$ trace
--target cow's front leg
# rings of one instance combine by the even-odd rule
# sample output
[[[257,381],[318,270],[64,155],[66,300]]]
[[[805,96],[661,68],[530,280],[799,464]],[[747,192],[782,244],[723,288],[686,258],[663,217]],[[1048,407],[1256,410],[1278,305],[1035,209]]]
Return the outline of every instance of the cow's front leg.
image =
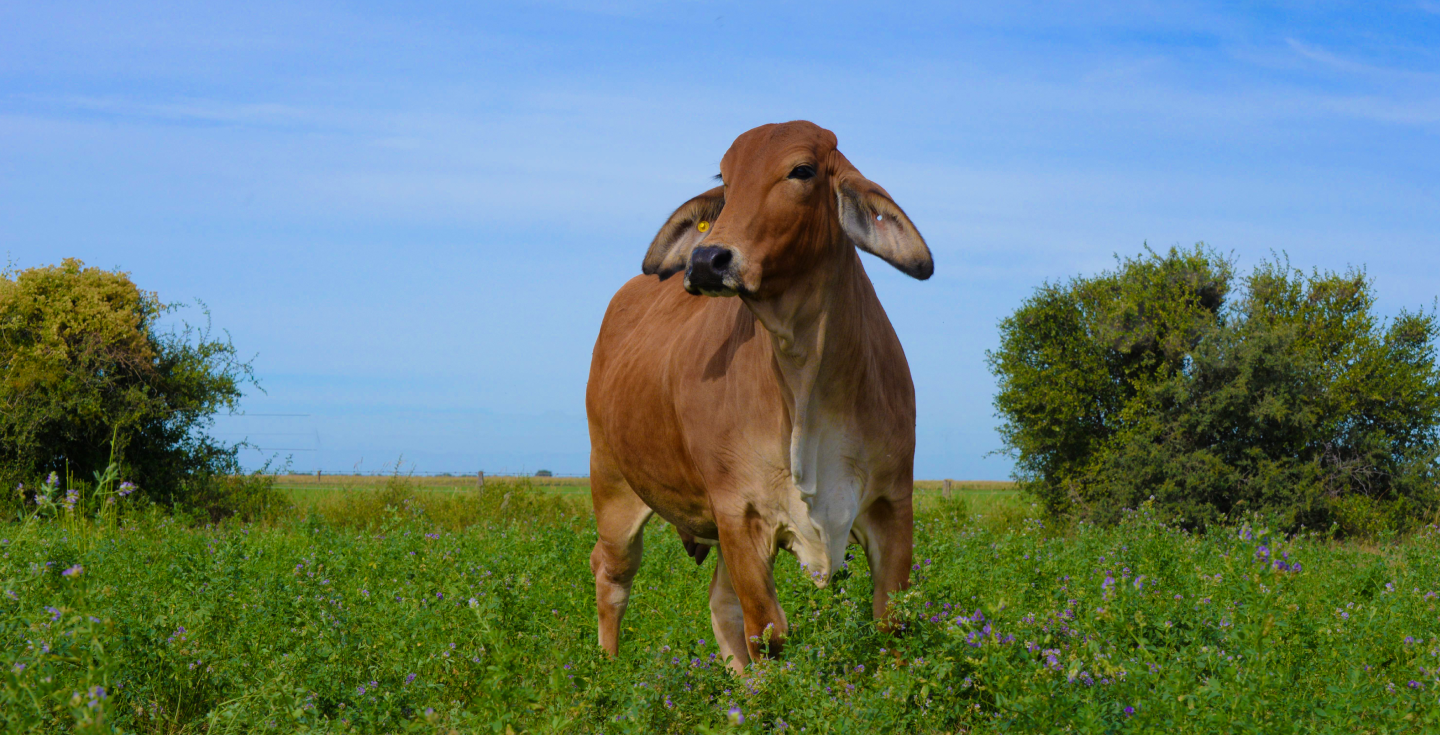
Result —
[[[733,523],[719,523],[719,538],[722,561],[717,567],[717,579],[712,583],[711,594],[712,623],[723,650],[731,657],[731,668],[738,673],[742,673],[746,663],[762,656],[773,657],[780,655],[788,630],[788,624],[779,603],[773,575],[773,566],[776,548],[773,529],[760,522],[757,514],[752,510]],[[737,601],[743,621],[743,640],[734,640],[734,609],[731,600]],[[723,568],[728,585],[718,577]],[[725,651],[727,645],[734,650]]]
[[[733,671],[742,673],[750,658],[746,641],[744,613],[738,596],[732,583],[723,551],[717,551],[718,559],[709,589],[709,602],[712,626],[722,656]]]
[[[909,587],[913,549],[913,504],[910,496],[904,495],[897,498],[880,498],[862,512],[855,524],[864,545],[873,583],[873,613],[882,630],[888,630],[890,626],[888,607],[892,595]]]

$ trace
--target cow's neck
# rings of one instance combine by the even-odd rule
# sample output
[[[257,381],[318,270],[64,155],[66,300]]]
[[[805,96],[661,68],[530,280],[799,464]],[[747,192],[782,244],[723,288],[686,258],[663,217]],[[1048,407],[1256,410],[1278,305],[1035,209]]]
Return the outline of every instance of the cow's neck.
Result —
[[[850,391],[857,387],[848,385],[844,377],[853,374],[854,362],[863,346],[857,343],[863,296],[857,288],[861,265],[853,249],[846,249],[842,257],[811,273],[810,277],[773,299],[745,301],[769,333],[781,382],[791,413],[790,469],[793,480],[808,503],[817,492],[822,413],[827,393]]]

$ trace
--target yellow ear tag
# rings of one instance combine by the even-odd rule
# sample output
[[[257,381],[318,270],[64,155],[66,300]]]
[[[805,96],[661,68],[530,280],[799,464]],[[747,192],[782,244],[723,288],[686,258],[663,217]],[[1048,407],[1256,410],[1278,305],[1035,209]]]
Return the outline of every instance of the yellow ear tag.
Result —
[[[703,233],[708,231],[710,224],[708,221],[700,221],[697,225],[697,230]]]

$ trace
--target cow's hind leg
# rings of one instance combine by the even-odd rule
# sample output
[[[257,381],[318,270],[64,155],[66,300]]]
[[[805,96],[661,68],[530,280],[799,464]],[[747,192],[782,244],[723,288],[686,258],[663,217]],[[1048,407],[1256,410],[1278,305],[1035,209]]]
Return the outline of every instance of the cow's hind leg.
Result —
[[[913,548],[913,507],[911,497],[907,494],[899,497],[878,499],[862,512],[855,525],[864,546],[872,577],[873,589],[873,614],[882,629],[890,628],[887,609],[892,595],[909,587]]]
[[[599,537],[591,555],[591,568],[595,578],[599,644],[612,656],[618,655],[620,624],[627,608],[633,579],[640,566],[643,544],[643,529],[653,512],[612,468],[602,467],[603,461],[592,461],[591,492]]]

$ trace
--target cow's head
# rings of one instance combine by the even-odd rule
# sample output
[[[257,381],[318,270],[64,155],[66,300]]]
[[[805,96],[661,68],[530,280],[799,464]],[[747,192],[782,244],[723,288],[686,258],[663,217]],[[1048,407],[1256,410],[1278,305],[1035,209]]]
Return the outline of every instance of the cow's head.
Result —
[[[806,121],[760,126],[739,136],[721,160],[721,185],[686,202],[674,212],[652,242],[643,263],[643,272],[667,278],[684,270],[687,291],[714,296],[745,295],[760,298],[776,294],[853,245],[878,256],[912,277],[924,280],[934,272],[929,247],[902,210],[881,187],[863,177],[837,149],[835,134]]]

